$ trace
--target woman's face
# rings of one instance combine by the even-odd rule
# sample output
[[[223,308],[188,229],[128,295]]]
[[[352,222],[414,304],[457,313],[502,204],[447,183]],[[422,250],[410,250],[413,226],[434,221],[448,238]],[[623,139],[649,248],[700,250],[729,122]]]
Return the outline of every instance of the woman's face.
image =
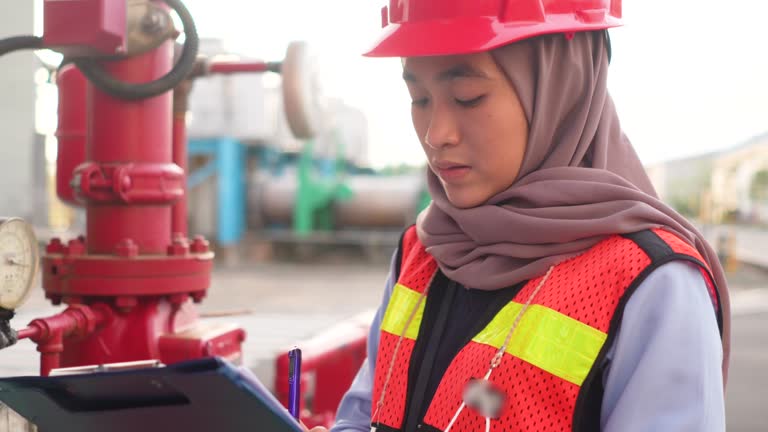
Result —
[[[520,169],[528,138],[528,123],[515,89],[488,52],[466,55],[405,58],[403,62],[405,80],[412,98],[412,120],[431,169],[439,178],[451,203],[458,208],[470,208],[483,204],[494,195],[508,188],[515,180]]]

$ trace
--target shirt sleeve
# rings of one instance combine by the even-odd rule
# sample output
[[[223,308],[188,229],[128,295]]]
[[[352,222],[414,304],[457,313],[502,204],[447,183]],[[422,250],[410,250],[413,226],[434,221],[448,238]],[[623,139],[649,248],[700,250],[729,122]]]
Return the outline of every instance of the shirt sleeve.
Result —
[[[667,431],[716,432],[725,431],[725,415],[722,372],[722,346],[715,311],[704,280],[698,268],[692,263],[676,261],[661,266],[650,274],[640,285],[627,303],[614,345],[609,350],[603,379],[605,391],[601,411],[601,429],[605,432],[636,432]]]
[[[370,431],[372,398],[376,356],[378,350],[379,336],[382,319],[390,298],[396,281],[394,273],[397,252],[391,259],[390,273],[386,281],[383,299],[375,315],[369,331],[367,346],[367,357],[358,372],[350,388],[342,399],[336,417],[335,424],[329,432],[350,432],[357,431],[366,432]]]

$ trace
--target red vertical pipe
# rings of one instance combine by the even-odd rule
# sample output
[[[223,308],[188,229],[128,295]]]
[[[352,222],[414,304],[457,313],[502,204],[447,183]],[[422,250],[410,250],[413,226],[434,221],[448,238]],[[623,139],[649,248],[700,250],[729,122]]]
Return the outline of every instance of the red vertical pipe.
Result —
[[[88,83],[88,95],[91,102],[88,106],[87,160],[100,163],[172,163],[172,92],[168,91],[161,95],[136,101],[130,101],[114,98]],[[89,203],[87,207],[87,238],[88,254],[112,253],[117,242],[128,237],[138,244],[140,253],[164,253],[171,237],[171,208],[167,205],[147,205],[103,204]],[[122,60],[102,63],[107,71],[115,78],[122,81],[137,83],[152,81],[167,73],[172,68],[173,54],[173,43],[169,41],[158,48],[144,54]]]
[[[57,196],[63,201],[71,205],[81,205],[75,198],[74,191],[70,184],[75,168],[86,160],[86,132],[87,128],[86,111],[86,79],[82,74],[72,63],[63,67],[57,75],[57,85],[59,94],[58,103],[58,124],[56,134],[58,143],[56,181]]]
[[[48,376],[52,370],[60,367],[61,354],[63,351],[63,331],[60,329],[55,329],[45,341],[41,341],[38,345],[37,350],[41,353],[40,358],[40,372],[41,376]]]
[[[172,208],[172,214],[171,229],[173,235],[179,234],[185,237],[187,236],[187,188],[186,184],[187,164],[186,112],[174,110],[173,117],[173,160],[175,164],[182,168],[184,172],[184,184],[183,182],[184,193],[183,197],[176,202]]]

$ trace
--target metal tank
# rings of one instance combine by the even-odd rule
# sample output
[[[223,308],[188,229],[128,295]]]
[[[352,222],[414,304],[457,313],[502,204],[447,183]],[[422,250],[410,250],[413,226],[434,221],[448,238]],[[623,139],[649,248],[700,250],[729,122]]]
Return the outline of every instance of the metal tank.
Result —
[[[416,215],[420,194],[423,188],[423,176],[419,174],[384,176],[365,175],[349,176],[345,181],[354,193],[352,199],[335,203],[334,220],[337,228],[393,228],[402,227],[412,223]],[[253,174],[249,187],[248,208],[248,225],[256,229],[271,225],[288,225],[292,223],[294,203],[297,189],[296,173],[287,169],[281,176],[273,176],[262,172]]]

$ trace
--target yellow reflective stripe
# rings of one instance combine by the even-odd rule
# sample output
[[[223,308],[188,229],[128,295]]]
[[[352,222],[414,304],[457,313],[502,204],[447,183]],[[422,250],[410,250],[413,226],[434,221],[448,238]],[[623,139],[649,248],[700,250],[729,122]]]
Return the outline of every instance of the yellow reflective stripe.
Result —
[[[421,295],[417,292],[405,286],[398,283],[395,286],[381,325],[381,329],[397,336],[400,336],[407,321],[418,302]],[[419,329],[422,319],[426,302],[422,301],[407,330],[403,337],[414,340],[417,338]]]
[[[581,385],[592,367],[607,337],[606,333],[556,311],[539,305],[533,305],[528,308],[513,334],[506,352],[574,384]],[[497,315],[486,328],[473,338],[473,342],[489,345],[497,348],[501,347],[522,305],[511,301]]]

